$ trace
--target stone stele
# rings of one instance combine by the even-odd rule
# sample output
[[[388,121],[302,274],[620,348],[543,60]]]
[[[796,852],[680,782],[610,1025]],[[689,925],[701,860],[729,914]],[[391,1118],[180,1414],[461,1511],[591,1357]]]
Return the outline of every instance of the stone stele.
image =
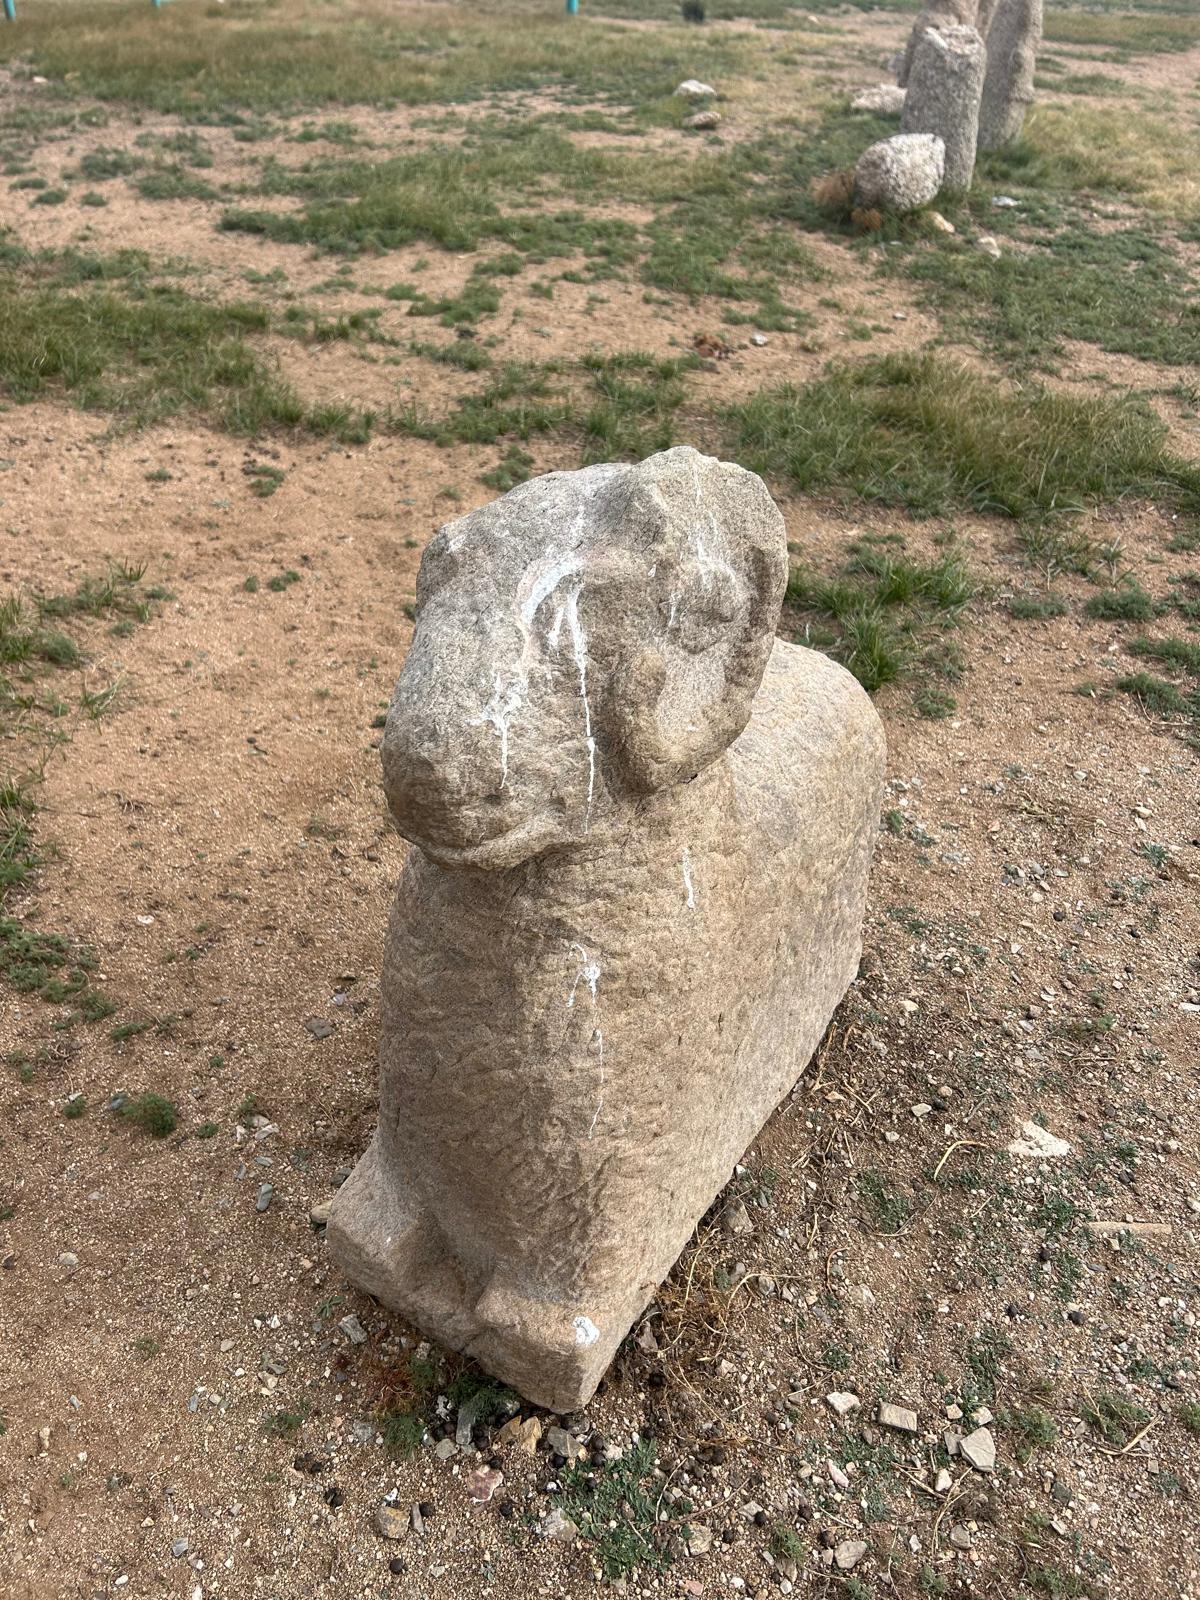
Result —
[[[927,133],[941,138],[945,147],[944,188],[964,193],[971,185],[974,172],[980,108],[987,58],[983,39],[975,28],[964,26],[927,28],[916,44],[901,121],[903,134]]]
[[[999,0],[992,13],[987,34],[987,63],[979,115],[978,148],[986,151],[1001,148],[1020,137],[1027,111],[1034,98],[1034,81],[1037,54],[1043,31],[1043,0]]]
[[[897,74],[897,82],[902,87],[907,85],[917,44],[927,29],[960,26],[975,26],[986,37],[986,28],[979,20],[980,0],[927,0],[909,34]],[[990,5],[994,0],[982,0],[983,4]]]
[[[561,1413],[582,1406],[744,1151],[803,1069],[857,968],[866,885],[880,808],[885,745],[878,717],[856,680],[825,656],[775,640],[788,563],[783,520],[758,476],[681,447],[642,462],[545,475],[441,530],[423,554],[415,633],[382,739],[385,792],[398,829],[412,844],[390,922],[382,981],[380,1122],[371,1146],[333,1202],[327,1239],[348,1277],[443,1344],[465,1352],[531,1400]]]

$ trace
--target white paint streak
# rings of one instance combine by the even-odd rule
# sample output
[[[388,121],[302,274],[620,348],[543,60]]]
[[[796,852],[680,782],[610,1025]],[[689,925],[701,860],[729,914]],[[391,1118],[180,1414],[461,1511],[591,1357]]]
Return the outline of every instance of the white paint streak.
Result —
[[[586,637],[579,615],[578,605],[583,586],[581,580],[569,591],[566,606],[567,623],[571,638],[573,655],[579,677],[579,685],[584,717],[584,728],[588,757],[588,784],[587,805],[584,822],[584,832],[588,830],[594,793],[596,762],[596,742],[593,734],[587,683],[588,666]]]
[[[686,891],[686,904],[688,909],[695,909],[695,894],[691,871],[690,851],[684,846],[682,853],[681,864],[683,879]]]
[[[500,789],[507,785],[508,764],[509,729],[512,717],[519,711],[524,702],[526,689],[524,677],[513,680],[505,685],[499,672],[494,672],[492,698],[479,717],[472,719],[474,725],[490,725],[500,739],[502,776]]]
[[[590,995],[593,1014],[598,1010],[598,988],[601,975],[601,966],[581,944],[574,943],[569,946],[569,951],[577,957],[579,968],[569,991],[566,1003],[567,1009],[574,1008],[580,984],[585,984]],[[594,1026],[589,1045],[597,1058],[599,1075],[598,1100],[588,1131],[588,1139],[592,1138],[604,1103],[605,1072],[604,1057],[604,1039],[602,1027]]]
[[[571,987],[566,1004],[569,1009],[574,1006],[578,988],[581,982],[585,983],[590,993],[593,1008],[596,1006],[599,980],[601,976],[601,966],[590,955],[586,948],[579,944],[570,944],[570,952],[577,953],[581,965]]]
[[[573,1318],[573,1324],[576,1344],[583,1347],[589,1347],[598,1341],[599,1335],[599,1329],[588,1317],[580,1315]]]

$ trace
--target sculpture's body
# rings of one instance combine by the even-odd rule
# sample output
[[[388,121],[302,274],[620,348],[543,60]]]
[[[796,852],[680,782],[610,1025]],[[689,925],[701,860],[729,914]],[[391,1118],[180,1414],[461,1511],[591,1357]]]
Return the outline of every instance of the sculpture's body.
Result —
[[[442,1341],[468,1353],[534,1400],[561,1411],[585,1403],[619,1343],[766,1118],[795,1082],[856,969],[867,874],[879,809],[883,745],[878,719],[856,682],[823,656],[772,641],[787,567],[782,520],[756,477],[679,449],[632,468],[605,467],[538,480],[442,532],[422,564],[418,629],[385,734],[385,780],[400,829],[416,839],[392,915],[383,985],[381,1120],[372,1148],[336,1198],[329,1238],[351,1277]]]

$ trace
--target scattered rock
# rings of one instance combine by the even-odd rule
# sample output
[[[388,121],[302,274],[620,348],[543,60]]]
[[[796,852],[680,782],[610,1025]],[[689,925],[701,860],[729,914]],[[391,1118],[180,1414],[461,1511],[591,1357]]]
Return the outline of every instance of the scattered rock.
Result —
[[[1055,1136],[1035,1122],[1027,1120],[1020,1124],[1019,1135],[1010,1141],[1007,1148],[1010,1153],[1033,1159],[1060,1159],[1071,1153],[1072,1145],[1067,1141]],[[978,240],[976,245],[982,249],[985,240]],[[995,253],[998,257],[1000,253],[998,246]]]
[[[934,1484],[935,1493],[945,1494],[953,1484],[953,1476],[947,1468],[941,1468],[937,1473]]]
[[[996,1461],[996,1446],[991,1432],[985,1427],[981,1427],[958,1441],[958,1447],[964,1459],[977,1470],[984,1472],[993,1471]]]
[[[171,1546],[171,1553],[174,1558],[179,1559],[186,1555],[189,1549],[189,1539],[185,1536],[175,1539]]]
[[[1001,259],[1002,251],[998,242],[994,237],[985,235],[978,238],[975,242],[976,249],[994,259]]]
[[[949,1534],[949,1542],[954,1548],[965,1551],[973,1548],[974,1540],[970,1530],[963,1524],[957,1523],[951,1526]]]
[[[918,1420],[916,1411],[905,1407],[887,1402],[880,1402],[876,1418],[881,1425],[905,1433],[916,1434],[918,1430]]]
[[[339,1326],[351,1344],[358,1345],[367,1342],[368,1335],[356,1314],[351,1313],[339,1320]]]
[[[309,1220],[312,1226],[317,1229],[323,1228],[328,1224],[332,1209],[332,1201],[321,1201],[311,1207],[309,1213]]]
[[[578,1533],[577,1525],[559,1508],[555,1507],[544,1516],[538,1526],[537,1532],[543,1537],[560,1543],[569,1544],[573,1543]]]
[[[721,1216],[722,1226],[725,1232],[735,1236],[753,1233],[753,1225],[744,1202],[739,1199],[730,1202],[724,1209]]]
[[[722,120],[720,114],[713,110],[705,110],[684,119],[683,127],[694,130],[710,130],[716,128]]]
[[[829,1476],[836,1487],[844,1490],[849,1488],[850,1480],[844,1471],[831,1460],[826,1463]]]
[[[259,1186],[256,1197],[255,1206],[256,1212],[265,1213],[270,1206],[275,1192],[272,1184],[264,1183]]]
[[[686,1540],[687,1553],[693,1557],[703,1555],[709,1551],[713,1542],[713,1530],[707,1525],[694,1523],[689,1525]]]
[[[473,1502],[480,1505],[488,1503],[504,1481],[504,1473],[487,1465],[476,1470],[467,1480],[467,1490]]]
[[[837,1545],[834,1551],[834,1560],[839,1570],[844,1571],[850,1571],[865,1555],[868,1548],[867,1544],[861,1540],[844,1540]]]
[[[57,1265],[67,1278],[73,1277],[78,1270],[80,1265],[78,1257],[72,1252],[65,1251],[60,1253],[57,1259]]]
[[[688,79],[680,83],[674,92],[675,97],[690,99],[697,99],[715,97],[717,90],[697,79]]]
[[[844,1417],[860,1407],[859,1397],[851,1392],[843,1391],[835,1391],[826,1395],[826,1401],[839,1417]]]
[[[304,1020],[304,1026],[315,1039],[323,1040],[331,1036],[334,1031],[334,1025],[326,1019],[311,1015]]]
[[[993,206],[999,208],[1011,208],[1019,206],[1020,202],[1013,197],[1002,194],[993,197],[992,202]],[[1031,1007],[1031,1012],[1035,1009]]]
[[[376,1529],[382,1537],[391,1540],[400,1540],[410,1528],[410,1518],[408,1512],[384,1502],[376,1510]]]
[[[585,1454],[584,1446],[569,1432],[560,1426],[550,1426],[543,1431],[548,1448],[553,1454],[564,1457],[570,1463]]]
[[[907,90],[894,84],[879,84],[858,92],[851,101],[851,109],[885,115],[899,115],[903,110]]]
[[[446,1462],[458,1454],[459,1448],[455,1441],[449,1438],[443,1438],[434,1446],[434,1455],[440,1462]]]

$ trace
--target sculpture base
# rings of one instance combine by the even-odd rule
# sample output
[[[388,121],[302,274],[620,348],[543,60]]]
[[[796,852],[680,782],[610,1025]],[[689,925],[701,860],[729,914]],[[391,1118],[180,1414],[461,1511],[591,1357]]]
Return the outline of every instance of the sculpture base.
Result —
[[[467,1355],[537,1405],[561,1414],[582,1408],[590,1398],[626,1332],[653,1295],[656,1283],[636,1285],[622,1304],[593,1305],[595,1320],[577,1315],[574,1309],[524,1295],[497,1270],[480,1295],[474,1292],[434,1224],[414,1212],[385,1170],[377,1135],[334,1200],[326,1237],[332,1252],[348,1279],[412,1322],[434,1341]]]

